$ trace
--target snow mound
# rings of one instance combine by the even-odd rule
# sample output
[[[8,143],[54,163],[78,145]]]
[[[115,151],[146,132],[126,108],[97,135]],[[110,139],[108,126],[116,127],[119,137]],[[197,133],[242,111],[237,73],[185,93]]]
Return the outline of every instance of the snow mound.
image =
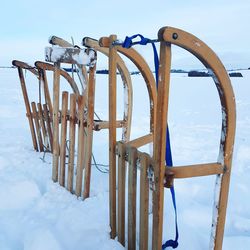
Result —
[[[0,210],[9,210],[22,209],[26,208],[31,205],[34,201],[40,197],[40,191],[36,183],[32,181],[27,180],[23,180],[23,181],[14,182],[10,182],[2,183],[2,187],[0,190],[0,199],[1,201],[0,206]]]

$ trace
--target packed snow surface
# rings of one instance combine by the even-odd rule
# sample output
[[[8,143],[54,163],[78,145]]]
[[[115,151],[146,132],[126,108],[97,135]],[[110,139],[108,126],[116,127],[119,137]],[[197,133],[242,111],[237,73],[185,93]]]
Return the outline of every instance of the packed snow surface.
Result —
[[[93,166],[92,173],[90,198],[84,200],[78,199],[56,183],[51,181],[51,155],[47,154],[42,162],[43,154],[33,150],[21,89],[16,70],[12,69],[0,69],[0,76],[0,187],[0,250],[69,250],[124,249],[117,241],[109,239],[108,186],[108,175],[99,171]],[[217,91],[211,78],[189,78],[184,74],[171,74],[169,125],[174,165],[181,165],[211,162],[216,161],[219,153],[219,144],[221,125],[221,113]],[[250,249],[250,115],[250,71],[242,71],[243,78],[231,78],[235,93],[237,108],[237,126],[230,191],[223,249],[228,250],[245,250]],[[179,235],[179,250],[195,250],[208,249],[209,245],[212,218],[215,176],[175,181],[176,196],[178,209]],[[132,125],[132,138],[146,134],[149,130],[149,105],[146,88],[140,75],[132,76],[134,97],[134,109]],[[108,89],[107,77],[98,75],[96,81],[96,111],[103,119],[107,119],[107,93]],[[169,190],[165,189],[163,241],[174,237],[174,215]],[[99,163],[108,164],[108,131],[94,132],[94,146],[93,151]],[[38,99],[38,89],[36,80],[27,73],[26,77],[30,95],[30,101]],[[118,101],[123,100],[122,90],[123,86],[119,81],[118,90]],[[123,101],[118,106],[118,113],[121,119]],[[148,152],[150,147],[143,147]]]

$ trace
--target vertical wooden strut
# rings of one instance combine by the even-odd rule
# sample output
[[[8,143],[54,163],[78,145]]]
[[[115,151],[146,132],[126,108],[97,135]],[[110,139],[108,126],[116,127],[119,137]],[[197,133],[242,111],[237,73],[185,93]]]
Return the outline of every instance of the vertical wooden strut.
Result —
[[[126,177],[126,173],[125,154],[125,147],[123,143],[122,142],[118,142],[118,240],[124,247],[125,245],[125,193]]]
[[[32,138],[33,146],[36,151],[38,151],[38,147],[35,132],[35,130],[32,117],[29,101],[29,100],[28,96],[25,82],[24,78],[23,71],[19,66],[18,68],[18,72],[20,80],[22,92],[23,94],[25,105],[28,119],[31,133]]]
[[[42,139],[41,130],[39,122],[37,109],[34,101],[33,103],[32,101],[31,105],[34,119],[37,135],[39,144],[40,152],[43,152],[44,151],[43,147],[43,143]]]
[[[51,120],[49,116],[49,112],[48,109],[47,104],[43,104],[44,114],[45,121],[46,125],[49,138],[51,152],[53,152],[53,138],[51,124]]]
[[[64,187],[65,185],[65,172],[66,154],[66,148],[67,130],[67,116],[66,118],[68,107],[68,92],[64,91],[62,94],[62,105],[61,124],[61,132],[60,151],[60,163],[59,180],[59,184]]]
[[[45,148],[46,151],[47,149],[47,145],[48,147],[47,142],[48,144],[47,137],[47,133],[44,120],[42,107],[41,103],[37,103],[38,115],[40,123],[40,126],[42,130],[43,138],[43,145]]]
[[[80,96],[82,95],[78,96],[78,115],[79,119],[78,134],[78,150],[77,165],[76,184],[76,188],[75,193],[77,197],[81,196],[82,188],[83,167],[84,161],[84,143],[85,139],[84,130],[84,106],[85,100],[84,96]]]
[[[71,94],[70,97],[70,119],[69,140],[70,140],[69,147],[69,154],[68,171],[68,175],[67,188],[72,194],[73,192],[73,180],[74,166],[74,162],[75,144],[75,123],[76,115],[75,117],[76,109],[76,96],[75,94]]]
[[[52,180],[55,182],[59,181],[58,180],[58,172],[59,152],[59,102],[60,82],[60,63],[55,63],[54,77],[53,88],[53,157],[52,176]]]
[[[141,172],[140,179],[140,240],[139,242],[140,250],[148,250],[148,216],[149,196],[149,182],[147,172],[148,172],[149,162],[149,155],[143,153],[140,159]]]
[[[156,136],[154,136],[154,175],[155,189],[153,193],[153,227],[152,250],[160,250],[162,246],[162,236],[163,214],[164,192],[164,184],[165,162],[166,134],[168,111],[169,89],[170,79],[171,57],[171,45],[161,41],[160,50],[160,61],[159,72],[158,95],[157,107],[156,122],[156,131],[155,129]]]
[[[116,77],[117,59],[116,60],[117,55],[117,51],[113,43],[117,38],[115,34],[110,36],[109,59],[109,184],[110,206],[110,217],[111,237],[113,240],[116,236],[116,154],[115,149],[116,151],[116,81],[117,81]]]
[[[137,152],[136,148],[130,148],[129,150],[129,154],[128,158],[129,162],[128,179],[128,249],[132,250],[136,250],[136,198],[137,178]]]
[[[94,67],[90,67],[89,72],[89,79],[87,91],[88,91],[87,96],[88,94],[87,115],[87,138],[86,142],[85,169],[84,184],[83,199],[87,198],[89,197],[90,189],[91,168],[92,149],[93,139],[93,134],[94,116],[94,112],[95,92],[95,75],[96,65],[92,66]]]

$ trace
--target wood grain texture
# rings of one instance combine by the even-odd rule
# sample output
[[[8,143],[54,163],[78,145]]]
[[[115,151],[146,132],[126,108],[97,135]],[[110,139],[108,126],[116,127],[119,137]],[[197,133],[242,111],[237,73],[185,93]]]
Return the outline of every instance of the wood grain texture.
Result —
[[[55,183],[56,182],[58,181],[58,177],[59,151],[59,103],[60,83],[60,64],[56,62],[55,67],[54,73],[53,80],[54,78],[53,85],[53,153],[52,172],[52,179]]]
[[[89,76],[88,91],[88,95],[87,116],[87,133],[85,160],[85,169],[84,182],[83,199],[88,198],[90,193],[90,189],[91,171],[92,148],[93,140],[93,133],[94,117],[94,113],[95,93],[95,76],[96,66],[89,68]]]
[[[128,159],[129,157],[128,172],[128,249],[132,250],[136,250],[136,198],[137,178],[137,152],[136,148],[130,148],[129,150],[129,154]]]
[[[64,91],[62,94],[62,103],[61,122],[61,131],[60,150],[60,163],[59,180],[59,184],[64,187],[65,185],[65,178],[66,160],[66,149],[67,131],[67,118],[66,118],[68,107],[68,92]]]
[[[70,97],[70,115],[69,134],[69,141],[70,139],[69,148],[69,156],[68,169],[68,173],[67,188],[72,194],[73,192],[73,186],[74,168],[75,149],[75,130],[76,126],[75,122],[76,116],[76,96],[75,94],[71,94]]]
[[[122,142],[118,142],[118,240],[124,247],[125,245],[125,194],[126,176],[126,172],[125,153],[125,147],[123,143]]]
[[[78,114],[79,118],[78,137],[78,142],[77,161],[77,167],[76,182],[76,186],[75,193],[77,197],[80,197],[82,192],[82,187],[83,173],[84,155],[85,157],[84,144],[85,140],[84,129],[84,106],[85,100],[84,96],[78,96]]]
[[[116,153],[115,155],[116,147],[116,102],[117,104],[116,98],[117,78],[116,80],[117,58],[117,52],[115,47],[111,45],[109,49],[109,121],[110,125],[109,126],[109,183],[110,205],[110,220],[111,234],[111,238],[114,239],[117,233],[116,230]],[[113,41],[117,39],[116,35],[111,35],[109,39]]]

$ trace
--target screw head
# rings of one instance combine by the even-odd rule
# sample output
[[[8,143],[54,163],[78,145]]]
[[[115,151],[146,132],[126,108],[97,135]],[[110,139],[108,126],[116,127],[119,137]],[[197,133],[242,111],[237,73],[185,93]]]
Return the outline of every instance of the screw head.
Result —
[[[172,37],[175,41],[178,37],[178,34],[177,33],[173,33],[172,36]]]

